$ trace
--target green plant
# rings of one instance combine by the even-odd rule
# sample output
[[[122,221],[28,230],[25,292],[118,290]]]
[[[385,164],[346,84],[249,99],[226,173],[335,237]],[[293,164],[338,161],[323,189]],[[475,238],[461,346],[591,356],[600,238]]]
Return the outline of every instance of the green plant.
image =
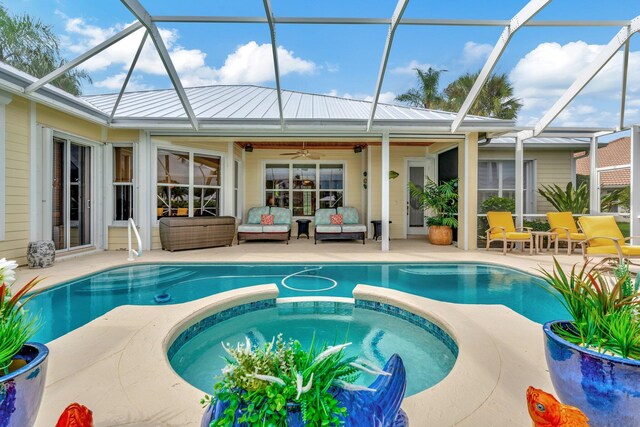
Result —
[[[456,228],[458,224],[456,216],[458,205],[458,180],[455,179],[438,184],[429,178],[428,181],[423,188],[411,182],[410,181],[409,186],[410,196],[416,200],[420,209],[431,209],[434,215],[426,216],[428,226],[448,226],[452,228]]]
[[[547,231],[551,228],[550,227],[548,222],[543,220],[532,220],[534,221],[527,220],[523,220],[523,226],[527,228],[529,228],[533,231]]]
[[[562,212],[568,211],[577,214],[584,214],[589,213],[589,187],[584,183],[580,184],[576,189],[570,181],[564,189],[556,184],[550,185],[541,185],[538,191],[557,211]]]
[[[510,212],[513,213],[515,212],[515,200],[511,198],[494,196],[484,200],[481,204],[481,213],[486,213],[490,211]]]
[[[28,313],[23,307],[35,294],[28,297],[25,301],[19,302],[40,280],[36,277],[23,286],[16,292],[12,295],[10,287],[15,280],[15,273],[16,263],[2,258],[0,263],[0,372],[5,376],[8,372],[13,358],[20,350],[27,341],[34,335],[37,330],[37,320]]]
[[[232,425],[236,420],[238,408],[241,414],[236,421],[263,426],[287,426],[287,403],[299,404],[305,425],[314,426],[340,426],[340,417],[346,415],[346,409],[340,406],[332,391],[338,388],[354,390],[372,390],[365,387],[354,385],[361,371],[386,374],[370,362],[352,357],[345,357],[342,350],[351,343],[334,346],[322,345],[318,352],[313,343],[308,351],[303,350],[299,342],[294,340],[284,341],[281,334],[263,347],[252,346],[248,338],[245,344],[239,344],[234,348],[228,345],[223,345],[229,356],[220,381],[214,387],[213,397],[207,396],[200,403],[210,405],[213,398],[230,403],[222,417],[212,423],[213,427]]]
[[[632,278],[630,272],[628,263],[623,261],[617,264],[612,270],[614,277],[618,280],[623,280],[622,287],[621,286],[622,295],[627,297],[632,295],[638,292],[640,288],[640,276],[636,276],[635,282],[632,282]]]
[[[627,281],[631,279],[629,271],[620,268],[613,278],[602,272],[602,262],[591,266],[587,261],[578,271],[575,265],[569,274],[565,273],[555,258],[553,272],[541,269],[546,284],[545,288],[560,300],[573,319],[570,329],[557,324],[551,329],[560,337],[574,344],[604,353],[632,359],[640,359],[640,297],[637,287],[628,288]]]
[[[601,200],[601,212],[611,212],[615,208],[619,206],[624,209],[629,210],[630,206],[630,186],[626,186],[626,187],[613,190],[604,195]]]

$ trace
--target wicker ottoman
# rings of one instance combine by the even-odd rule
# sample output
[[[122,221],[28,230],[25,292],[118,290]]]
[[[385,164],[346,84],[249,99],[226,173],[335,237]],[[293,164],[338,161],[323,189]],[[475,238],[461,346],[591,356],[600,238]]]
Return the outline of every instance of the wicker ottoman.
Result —
[[[171,251],[214,247],[221,246],[231,246],[234,238],[236,221],[234,217],[228,216],[222,216],[220,217],[164,217],[160,219],[160,237],[162,249]]]
[[[42,240],[38,241],[32,241],[28,243],[27,256],[27,263],[30,268],[44,268],[52,266],[55,260],[55,246],[53,241],[49,240]]]

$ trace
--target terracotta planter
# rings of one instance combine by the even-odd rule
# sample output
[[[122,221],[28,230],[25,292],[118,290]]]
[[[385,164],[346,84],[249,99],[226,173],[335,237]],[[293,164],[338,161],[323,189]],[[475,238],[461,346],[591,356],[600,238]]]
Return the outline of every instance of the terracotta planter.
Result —
[[[449,245],[452,243],[452,239],[453,235],[451,227],[447,226],[429,226],[429,240],[431,244],[438,245]]]

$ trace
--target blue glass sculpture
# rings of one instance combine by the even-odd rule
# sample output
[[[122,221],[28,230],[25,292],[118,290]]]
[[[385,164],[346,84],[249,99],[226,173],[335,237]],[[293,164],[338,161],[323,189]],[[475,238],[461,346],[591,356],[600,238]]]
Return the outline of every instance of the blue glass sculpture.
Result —
[[[347,409],[347,416],[343,419],[347,427],[407,427],[409,423],[406,414],[400,408],[406,390],[406,373],[404,365],[399,355],[395,354],[386,363],[384,370],[392,375],[386,376],[379,376],[369,387],[376,390],[375,392],[367,391],[350,391],[336,388],[336,396],[340,405]],[[206,409],[200,427],[209,427],[212,421],[222,414],[228,406],[227,402],[217,400]],[[288,425],[292,427],[300,427],[304,426],[298,405],[290,403]],[[236,422],[233,427],[248,427],[250,424]],[[238,410],[236,419],[241,415],[242,411]]]

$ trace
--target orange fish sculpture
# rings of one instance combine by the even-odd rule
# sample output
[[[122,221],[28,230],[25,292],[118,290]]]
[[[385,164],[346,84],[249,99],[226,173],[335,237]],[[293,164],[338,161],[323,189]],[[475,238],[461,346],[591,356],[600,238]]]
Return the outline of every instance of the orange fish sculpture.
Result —
[[[93,427],[92,411],[85,406],[76,403],[72,403],[62,413],[55,427]]]
[[[587,416],[583,414],[581,410],[575,407],[563,404],[550,394],[530,386],[527,390],[526,395],[529,414],[533,421],[533,427],[589,427]]]

